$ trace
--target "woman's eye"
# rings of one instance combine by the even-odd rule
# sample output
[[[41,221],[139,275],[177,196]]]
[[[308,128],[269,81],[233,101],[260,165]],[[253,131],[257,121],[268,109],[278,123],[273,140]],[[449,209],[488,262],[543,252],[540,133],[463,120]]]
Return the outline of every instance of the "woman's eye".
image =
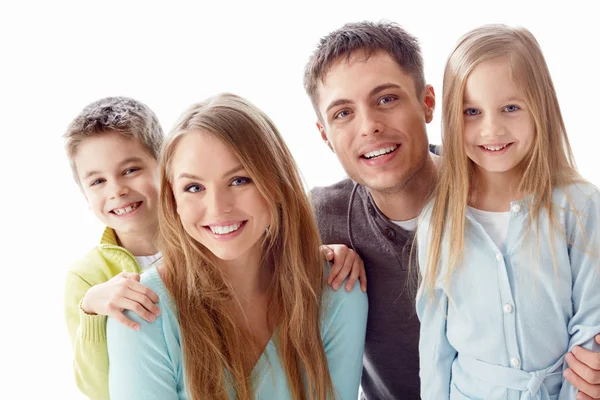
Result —
[[[480,112],[478,110],[471,108],[464,110],[464,114],[470,116],[478,115]]]
[[[508,112],[514,112],[520,109],[518,106],[514,105],[509,105],[505,107],[504,110]]]
[[[249,178],[245,177],[239,177],[234,179],[233,179],[231,183],[232,186],[237,186],[252,182],[253,181]]]
[[[201,191],[205,189],[200,185],[196,184],[189,184],[191,185],[187,185],[184,189],[185,192],[196,193]]]

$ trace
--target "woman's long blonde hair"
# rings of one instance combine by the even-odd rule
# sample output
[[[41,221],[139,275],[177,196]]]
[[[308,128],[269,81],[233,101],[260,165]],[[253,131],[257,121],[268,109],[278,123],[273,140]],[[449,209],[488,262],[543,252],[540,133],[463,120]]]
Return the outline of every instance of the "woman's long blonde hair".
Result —
[[[552,193],[554,188],[580,180],[575,164],[552,80],[540,46],[532,34],[524,28],[513,28],[503,25],[487,25],[468,32],[462,37],[448,59],[444,73],[442,113],[442,154],[437,188],[434,193],[431,220],[428,236],[429,242],[427,264],[423,278],[426,290],[432,292],[440,273],[440,260],[442,240],[447,240],[449,252],[443,278],[448,281],[462,257],[464,248],[466,208],[472,193],[473,163],[467,156],[464,143],[463,100],[466,83],[470,73],[481,63],[495,59],[503,59],[508,63],[512,80],[523,90],[526,104],[534,119],[535,135],[531,151],[518,167],[522,173],[517,192],[531,195],[529,226],[537,225],[539,215],[543,211],[547,212],[550,220],[557,224],[552,208]]]
[[[233,94],[221,94],[190,107],[180,118],[165,142],[160,160],[161,193],[159,203],[160,248],[164,258],[161,274],[176,305],[181,329],[188,393],[194,399],[229,399],[226,387],[234,387],[239,400],[254,398],[251,376],[256,353],[243,350],[257,346],[246,328],[239,325],[230,313],[234,294],[210,251],[192,238],[184,229],[177,213],[176,201],[173,194],[171,165],[178,142],[186,133],[199,131],[214,135],[234,152],[269,205],[271,213],[271,223],[262,243],[262,267],[272,269],[273,275],[269,293],[268,313],[270,326],[277,329],[276,342],[293,399],[323,399],[332,397],[333,389],[320,331],[320,323],[323,287],[323,262],[318,250],[321,239],[295,162],[276,127],[264,113],[248,101]]]

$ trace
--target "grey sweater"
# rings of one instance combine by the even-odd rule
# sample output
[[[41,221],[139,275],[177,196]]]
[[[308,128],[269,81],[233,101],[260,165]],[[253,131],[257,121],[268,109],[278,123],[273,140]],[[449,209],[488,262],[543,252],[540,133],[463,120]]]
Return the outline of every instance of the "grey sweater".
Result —
[[[328,187],[316,187],[311,192],[313,205],[323,243],[328,244],[344,244],[356,251],[364,260],[367,277],[369,306],[361,386],[368,400],[407,399],[419,399],[419,364],[418,355],[419,323],[415,310],[414,291],[408,289],[410,248],[412,244],[412,235],[390,221],[379,211],[367,190],[350,179],[346,179]],[[417,268],[415,264],[411,269],[416,274]]]

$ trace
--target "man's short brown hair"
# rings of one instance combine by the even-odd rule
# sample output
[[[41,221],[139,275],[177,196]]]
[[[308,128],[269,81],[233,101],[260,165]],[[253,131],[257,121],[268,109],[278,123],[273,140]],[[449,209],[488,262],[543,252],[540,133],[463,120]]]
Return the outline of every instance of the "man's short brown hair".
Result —
[[[138,139],[147,150],[154,158],[158,159],[164,136],[162,128],[157,117],[153,111],[142,102],[126,97],[107,97],[94,102],[85,107],[80,113],[70,124],[64,136],[65,140],[65,147],[76,181],[79,182],[73,160],[79,146],[86,138],[109,132],[116,132],[130,139]]]
[[[346,24],[339,29],[332,32],[321,39],[317,48],[311,56],[305,69],[304,80],[305,89],[318,115],[319,115],[318,107],[317,88],[318,82],[323,80],[328,71],[339,58],[345,56],[347,61],[353,53],[359,50],[364,51],[367,58],[378,52],[385,52],[391,56],[405,72],[413,77],[418,94],[425,86],[423,61],[418,40],[397,24],[392,22],[371,22],[365,21]]]

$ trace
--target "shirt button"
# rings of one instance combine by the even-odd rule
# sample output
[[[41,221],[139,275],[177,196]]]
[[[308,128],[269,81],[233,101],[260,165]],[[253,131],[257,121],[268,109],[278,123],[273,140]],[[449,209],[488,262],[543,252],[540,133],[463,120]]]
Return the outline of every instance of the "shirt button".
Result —
[[[496,256],[497,261],[502,261],[503,257],[502,258],[502,254],[498,253]]]
[[[385,228],[384,228],[383,232],[387,237],[387,238],[391,240],[394,239],[395,235],[395,231],[392,229],[388,227],[387,227]]]
[[[520,365],[520,360],[518,358],[514,357],[510,359],[510,365],[514,368],[518,368]]]
[[[375,214],[374,208],[369,204],[367,208],[368,208],[368,213],[372,216],[376,215]]]
[[[516,204],[512,206],[512,211],[515,213],[519,213],[521,209],[520,205],[518,204]]]
[[[506,313],[511,313],[513,310],[513,308],[511,304],[510,303],[506,303],[503,308],[503,311]]]

